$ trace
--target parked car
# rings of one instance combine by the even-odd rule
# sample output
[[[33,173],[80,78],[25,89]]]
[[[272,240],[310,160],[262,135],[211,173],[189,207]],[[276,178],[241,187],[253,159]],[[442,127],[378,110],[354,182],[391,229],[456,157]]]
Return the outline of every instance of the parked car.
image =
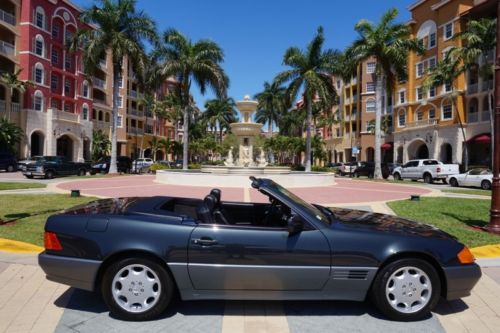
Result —
[[[17,171],[17,160],[15,156],[15,155],[9,152],[0,152],[0,170],[4,170],[8,172],[13,172]]]
[[[27,164],[23,171],[23,175],[28,178],[41,177],[50,179],[59,176],[75,175],[84,176],[90,169],[90,164],[88,163],[68,161],[64,156],[43,156],[41,159]]]
[[[149,172],[151,166],[154,162],[153,159],[149,158],[141,158],[134,160],[132,163],[132,172],[135,173],[145,173]]]
[[[353,174],[354,177],[366,176],[370,178],[374,177],[375,166],[375,162],[358,162],[357,166]],[[384,179],[388,178],[390,174],[390,170],[388,165],[386,163],[382,163],[381,166],[382,175]]]
[[[460,173],[458,164],[444,164],[434,159],[418,159],[416,160],[411,160],[402,166],[394,169],[393,176],[395,180],[410,179],[414,180],[423,179],[425,183],[431,183],[435,180],[441,180],[446,183],[447,176]]]
[[[472,169],[465,173],[460,174],[456,174],[448,176],[447,180],[450,185],[454,187],[463,186],[480,187],[485,190],[490,190],[492,182],[493,175],[491,170],[485,169],[475,168],[477,169]]]
[[[271,180],[251,177],[251,186],[270,198],[268,203],[221,202],[221,190],[214,189],[203,199],[161,196],[141,198],[102,199],[74,207],[49,217],[45,225],[45,251],[39,255],[39,263],[50,280],[91,291],[100,290],[105,302],[114,316],[128,320],[150,320],[159,316],[177,293],[184,300],[224,299],[229,300],[342,300],[363,301],[370,295],[378,309],[389,318],[405,321],[423,318],[435,307],[441,296],[449,300],[468,296],[482,273],[469,249],[450,235],[434,227],[394,216],[342,208],[330,208],[309,204]]]
[[[43,156],[31,156],[33,157],[29,157],[23,160],[18,161],[17,163],[19,171],[20,170],[24,170],[27,164],[38,161],[39,160],[43,158]]]
[[[341,163],[343,164],[339,166],[339,172],[341,176],[350,175],[352,175],[356,169],[357,167],[357,162],[347,162],[345,163]]]
[[[92,165],[90,172],[91,175],[95,175],[97,173],[108,173],[110,168],[111,156],[101,157],[97,162]],[[130,157],[124,156],[117,156],[117,171],[124,173],[130,173],[132,169],[132,161]]]

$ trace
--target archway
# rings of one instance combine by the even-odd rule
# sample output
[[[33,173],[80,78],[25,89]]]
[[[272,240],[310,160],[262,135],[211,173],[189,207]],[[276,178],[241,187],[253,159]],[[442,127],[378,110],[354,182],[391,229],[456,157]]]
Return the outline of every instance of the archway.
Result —
[[[39,131],[35,131],[31,134],[30,139],[30,156],[37,156],[44,155],[44,134]]]
[[[91,151],[90,147],[91,143],[89,138],[87,137],[86,136],[83,140],[83,158],[86,162],[87,161],[91,160]]]
[[[156,159],[155,159],[156,161],[163,160],[164,160],[164,152],[162,150],[158,150],[156,153]]]
[[[152,150],[150,148],[146,148],[148,149],[145,149],[143,154],[144,158],[151,158],[152,156]]]
[[[441,158],[440,158],[443,163],[452,163],[452,147],[449,143],[446,143],[442,144],[440,152],[441,152]]]
[[[74,143],[70,136],[66,135],[64,135],[57,139],[57,155],[65,157],[68,161],[72,161],[73,159]]]
[[[408,149],[408,154],[409,160],[416,159],[425,159],[429,158],[429,152],[428,148],[426,144],[423,140],[418,139],[409,144]]]

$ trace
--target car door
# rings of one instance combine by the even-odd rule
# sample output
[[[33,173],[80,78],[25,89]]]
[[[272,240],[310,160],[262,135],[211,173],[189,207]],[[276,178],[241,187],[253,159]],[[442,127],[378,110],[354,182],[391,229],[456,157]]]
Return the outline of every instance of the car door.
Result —
[[[410,178],[411,176],[411,166],[413,162],[407,162],[407,163],[401,166],[401,176],[404,178]]]
[[[329,278],[330,272],[331,256],[329,243],[323,233],[319,230],[311,227],[291,236],[286,228],[255,227],[232,225],[208,225],[200,224],[192,232],[188,249],[188,270],[194,289],[201,290],[260,290],[264,291],[321,290]]]
[[[480,169],[473,169],[466,173],[463,184],[463,186],[480,186],[480,181],[481,183],[480,176]]]

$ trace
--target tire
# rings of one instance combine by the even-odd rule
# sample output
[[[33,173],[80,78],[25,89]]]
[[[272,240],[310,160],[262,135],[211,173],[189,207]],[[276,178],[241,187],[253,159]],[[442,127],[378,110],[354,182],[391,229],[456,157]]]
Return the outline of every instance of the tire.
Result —
[[[424,182],[428,184],[432,184],[433,183],[433,179],[431,174],[427,173],[425,175],[424,173],[423,179],[424,177]]]
[[[443,184],[447,184],[447,182],[446,178],[443,178],[442,180]]]
[[[156,318],[165,310],[173,298],[174,290],[174,283],[170,275],[162,265],[153,260],[143,257],[136,257],[134,258],[127,258],[116,261],[107,268],[104,274],[101,286],[102,295],[105,302],[113,315],[118,318],[126,320],[142,321]],[[139,297],[139,301],[132,304],[128,304],[127,295],[129,299],[132,296]],[[136,275],[134,279],[130,279],[133,270]]]
[[[45,178],[49,179],[53,179],[55,175],[54,171],[50,170],[48,170],[47,172],[46,170],[45,177]]]
[[[15,165],[8,165],[6,169],[7,172],[15,172],[16,170],[17,169],[13,166]]]
[[[32,175],[26,175],[25,177],[29,179],[33,179],[35,177]]]
[[[86,170],[84,169],[80,169],[78,172],[78,176],[85,176],[86,174]]]
[[[449,182],[452,187],[457,187],[459,186],[458,182],[456,178],[450,178]]]
[[[353,175],[354,177],[359,178],[360,176],[358,172],[354,172]]]
[[[491,188],[491,183],[487,180],[483,180],[481,183],[481,188],[484,190],[490,190]]]
[[[88,172],[91,174],[89,175],[93,175],[92,176],[96,174],[96,173],[97,172],[93,171]]]
[[[394,176],[394,180],[401,181],[402,179],[400,174],[398,173],[394,173],[393,178]]]
[[[376,306],[384,315],[393,320],[404,321],[409,321],[418,320],[428,316],[431,310],[435,307],[439,300],[441,292],[441,285],[439,276],[434,267],[426,261],[419,259],[408,258],[398,260],[390,263],[382,268],[377,274],[372,285],[371,294],[373,300]]]
[[[368,174],[368,178],[369,178],[373,179],[374,177],[374,173],[370,173]],[[388,177],[383,177],[385,179]]]

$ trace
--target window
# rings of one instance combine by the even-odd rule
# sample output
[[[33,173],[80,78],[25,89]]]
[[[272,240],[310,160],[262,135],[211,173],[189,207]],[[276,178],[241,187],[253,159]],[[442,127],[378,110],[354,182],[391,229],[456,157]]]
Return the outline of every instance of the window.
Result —
[[[416,74],[417,78],[421,77],[424,73],[424,63],[422,62],[420,62],[416,64]]]
[[[35,25],[40,28],[43,29],[45,29],[45,14],[43,8],[39,7],[38,6],[35,12]]]
[[[366,112],[375,112],[376,110],[376,102],[372,100],[368,100],[366,103]]]
[[[65,39],[65,41],[67,44],[70,43],[73,37],[73,32],[66,30]]]
[[[60,26],[58,24],[54,23],[53,22],[52,29],[52,38],[57,39],[58,39],[60,32]]]
[[[366,124],[366,132],[374,132],[375,128],[375,124],[374,121],[367,121]]]
[[[65,82],[64,91],[66,95],[69,95],[71,91],[71,82],[69,80],[65,80]]]
[[[367,62],[366,68],[367,66],[367,71],[366,69],[367,74],[371,74],[375,72],[376,68],[376,63],[374,62],[369,62],[368,64]]]
[[[86,81],[84,82],[83,83],[83,87],[82,92],[83,96],[88,98],[89,96],[89,86],[87,81]]]
[[[436,95],[436,88],[435,86],[431,86],[428,91],[428,97],[431,98],[435,97]]]
[[[435,110],[436,109],[433,108],[429,109],[429,119],[435,119]]]
[[[43,84],[44,82],[44,72],[43,65],[42,65],[38,63],[38,64],[35,65],[34,77],[34,81],[39,84]]]
[[[58,77],[54,75],[52,75],[51,78],[51,89],[53,92],[57,92],[58,88]]]
[[[34,50],[36,55],[43,57],[44,53],[44,41],[42,36],[38,35],[37,35],[35,39],[35,45]]]
[[[429,34],[429,40],[428,47],[429,49],[435,47],[436,45],[436,33],[434,32]]]
[[[89,110],[87,105],[85,103],[82,107],[82,116],[83,120],[88,120],[89,114]]]
[[[118,79],[119,84],[119,88],[123,88],[123,77],[120,75]]]
[[[422,87],[417,87],[416,90],[416,100],[419,101],[423,99],[423,91]]]
[[[453,35],[453,22],[452,22],[445,24],[444,29],[444,38],[445,40],[450,39]]]
[[[430,58],[428,60],[428,66],[429,70],[432,70],[436,65],[436,58],[434,57]]]
[[[400,91],[399,94],[399,104],[404,104],[405,102],[405,91],[403,90],[404,91]]]
[[[367,82],[366,85],[366,92],[375,92],[375,82]]]
[[[423,111],[418,111],[416,114],[416,121],[420,121],[423,120]]]
[[[73,113],[72,109],[72,105],[68,103],[65,103],[64,106],[64,111],[66,112]]]
[[[118,102],[117,100],[118,104],[118,107],[122,108],[123,106],[123,98],[122,96],[118,96]]]
[[[37,90],[34,94],[33,103],[33,109],[36,111],[42,111],[43,109],[43,96],[42,92],[38,91]]]
[[[103,121],[103,111],[99,111],[98,115],[98,119],[99,121]]]
[[[452,119],[452,106],[451,104],[447,104],[442,106],[442,119],[446,120],[448,119]]]
[[[452,86],[451,82],[446,82],[444,86],[444,91],[447,92],[451,92],[452,88]]]
[[[404,127],[405,125],[406,119],[406,115],[404,110],[400,110],[398,116],[398,126],[400,127]]]
[[[66,70],[70,70],[72,66],[72,63],[71,56],[67,55],[65,58],[65,68]]]
[[[341,81],[339,80],[337,80],[337,89],[340,89],[341,85]],[[170,89],[169,87],[169,91],[173,91],[174,89],[175,88]]]
[[[51,54],[51,60],[52,64],[57,65],[59,60],[59,54],[57,49],[53,48]]]
[[[105,114],[105,122],[110,122],[110,115],[107,111]]]
[[[122,115],[118,115],[117,120],[117,127],[122,128],[123,126],[123,117]]]

